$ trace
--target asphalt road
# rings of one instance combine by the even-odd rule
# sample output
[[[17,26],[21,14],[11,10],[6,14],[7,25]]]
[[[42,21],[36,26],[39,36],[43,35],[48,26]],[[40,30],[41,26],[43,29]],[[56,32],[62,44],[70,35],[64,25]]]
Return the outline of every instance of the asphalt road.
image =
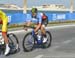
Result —
[[[75,27],[74,26],[72,27],[63,27],[59,28],[47,29],[51,32],[52,36],[52,43],[51,47],[50,47],[46,49],[37,48],[34,50],[30,52],[24,52],[23,49],[22,44],[23,38],[26,33],[27,32],[23,32],[15,33],[17,36],[19,40],[20,44],[19,43],[20,48],[20,52],[19,52],[15,54],[10,55],[8,56],[0,55],[0,58],[75,58]]]

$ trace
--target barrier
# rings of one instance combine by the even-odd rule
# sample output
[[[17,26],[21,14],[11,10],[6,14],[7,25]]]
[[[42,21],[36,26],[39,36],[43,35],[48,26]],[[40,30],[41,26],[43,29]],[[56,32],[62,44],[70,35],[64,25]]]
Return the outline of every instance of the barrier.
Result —
[[[46,13],[47,17],[48,15],[48,20],[52,22],[53,21],[60,21],[65,20],[63,21],[70,20],[75,20],[75,11],[72,13],[71,13],[68,11],[39,11],[42,12]],[[25,22],[26,18],[26,14],[23,14],[22,10],[16,10],[18,11],[14,10],[9,10],[7,11],[8,10],[5,11],[7,15],[9,20],[7,21],[11,24],[16,24]],[[28,13],[30,13],[29,11]]]

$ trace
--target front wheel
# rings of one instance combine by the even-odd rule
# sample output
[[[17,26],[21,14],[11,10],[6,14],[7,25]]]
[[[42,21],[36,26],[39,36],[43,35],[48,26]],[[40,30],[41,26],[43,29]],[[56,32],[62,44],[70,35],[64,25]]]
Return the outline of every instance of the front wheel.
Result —
[[[48,31],[46,31],[47,41],[46,43],[43,43],[43,48],[47,48],[51,46],[52,37],[50,32]]]
[[[24,51],[28,52],[33,50],[33,48],[35,44],[35,42],[34,37],[33,37],[31,32],[29,33],[27,33],[24,37],[23,41],[23,45]]]
[[[11,33],[7,35],[7,36],[9,40],[9,46],[11,50],[10,51],[11,55],[12,54],[18,51],[19,49],[19,43],[18,39],[15,34]]]

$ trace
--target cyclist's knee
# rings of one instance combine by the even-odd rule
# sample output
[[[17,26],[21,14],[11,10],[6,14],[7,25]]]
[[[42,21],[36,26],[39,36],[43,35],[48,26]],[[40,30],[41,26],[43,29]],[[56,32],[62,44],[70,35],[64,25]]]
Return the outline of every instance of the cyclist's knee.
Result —
[[[45,25],[43,23],[42,28],[45,28]]]
[[[44,35],[46,32],[44,31],[46,30],[42,28],[41,31]]]
[[[45,28],[46,27],[42,26],[41,27],[42,32],[44,30],[45,32]]]

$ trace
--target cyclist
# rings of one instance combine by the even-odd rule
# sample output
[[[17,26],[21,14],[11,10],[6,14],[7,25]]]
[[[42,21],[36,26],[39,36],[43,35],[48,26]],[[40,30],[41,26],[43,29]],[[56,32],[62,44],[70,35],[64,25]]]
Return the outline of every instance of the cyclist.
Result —
[[[4,55],[7,55],[9,53],[10,49],[8,39],[7,34],[7,30],[8,26],[7,28],[8,20],[8,19],[6,15],[3,11],[0,10],[0,24],[2,24],[2,35],[4,39],[6,46]]]
[[[26,23],[27,27],[28,26],[32,25],[32,27],[34,23],[35,28],[33,32],[35,35],[39,29],[40,29],[44,37],[43,39],[43,43],[45,43],[47,40],[46,35],[44,22],[43,24],[42,20],[42,13],[38,13],[38,12],[37,8],[32,8],[31,13],[32,14],[27,14]]]

